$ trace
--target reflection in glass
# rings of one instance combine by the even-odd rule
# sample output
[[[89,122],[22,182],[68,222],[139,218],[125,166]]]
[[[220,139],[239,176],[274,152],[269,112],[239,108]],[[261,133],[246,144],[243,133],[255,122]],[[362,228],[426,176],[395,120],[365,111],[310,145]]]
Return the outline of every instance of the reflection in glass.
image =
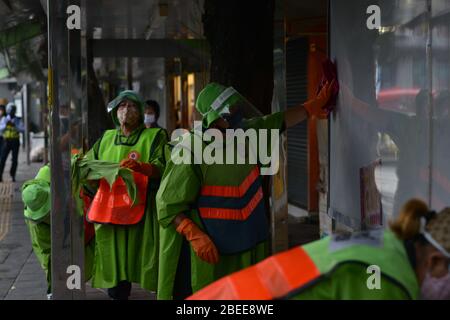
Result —
[[[330,34],[332,58],[336,59],[341,87],[337,111],[331,121],[330,188],[330,208],[332,212],[344,217],[342,222],[353,228],[361,227],[360,170],[380,158],[382,165],[375,170],[376,186],[382,197],[383,225],[397,212],[403,203],[411,197],[418,197],[426,200],[428,188],[428,174],[421,172],[428,166],[428,99],[426,61],[427,26],[426,1],[394,1],[386,0],[378,1],[353,0],[349,1],[332,1]],[[369,30],[366,25],[366,7],[377,3],[381,10],[381,28],[377,30]]]

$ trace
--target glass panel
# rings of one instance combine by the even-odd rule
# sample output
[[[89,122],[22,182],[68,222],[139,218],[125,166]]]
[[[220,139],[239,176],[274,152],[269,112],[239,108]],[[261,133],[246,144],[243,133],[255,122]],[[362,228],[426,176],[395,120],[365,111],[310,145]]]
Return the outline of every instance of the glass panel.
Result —
[[[368,30],[367,21],[370,15],[366,13],[367,7],[375,3],[371,0],[331,0],[330,35],[331,57],[337,61],[339,81],[341,86],[336,113],[331,117],[330,158],[330,213],[337,221],[355,229],[361,228],[363,215],[366,219],[371,214],[370,225],[386,224],[389,218],[398,212],[399,208],[405,201],[414,196],[427,199],[428,185],[428,175],[421,173],[428,165],[428,135],[426,75],[426,48],[427,36],[426,1],[388,0],[376,1],[381,10],[381,29]],[[366,168],[369,178],[361,182],[361,168]],[[381,164],[375,165],[374,174],[368,166],[381,159]],[[381,196],[382,215],[377,200],[377,189]],[[369,191],[371,197],[361,197]]]
[[[450,131],[450,70],[450,1],[446,0],[432,0],[432,46],[433,68],[432,78],[433,92],[433,111],[432,132],[433,136],[432,169],[432,182],[431,202],[433,209],[438,210],[450,204],[450,147],[449,143]]]

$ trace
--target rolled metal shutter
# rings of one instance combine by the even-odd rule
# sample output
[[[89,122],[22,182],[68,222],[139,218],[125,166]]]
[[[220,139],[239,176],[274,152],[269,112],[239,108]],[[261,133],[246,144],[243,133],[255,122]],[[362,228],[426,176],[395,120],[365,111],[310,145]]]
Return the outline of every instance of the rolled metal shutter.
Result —
[[[292,128],[288,129],[287,134],[288,138],[287,142],[288,146],[288,201],[294,205],[307,209],[308,199],[307,142],[308,140],[307,121],[304,121]],[[299,39],[289,40],[286,45],[286,88],[287,108],[292,107],[306,101],[307,97],[307,70],[308,42],[308,38],[297,38]]]

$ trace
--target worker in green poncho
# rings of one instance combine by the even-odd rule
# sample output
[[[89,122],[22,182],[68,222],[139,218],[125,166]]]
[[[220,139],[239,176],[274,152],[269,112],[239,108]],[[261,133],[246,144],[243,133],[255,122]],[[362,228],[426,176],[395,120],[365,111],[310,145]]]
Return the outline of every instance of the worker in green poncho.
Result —
[[[157,286],[159,228],[156,215],[155,195],[165,166],[164,147],[167,142],[167,134],[163,128],[146,128],[143,121],[144,104],[140,97],[133,91],[128,90],[122,92],[108,104],[108,110],[117,128],[105,131],[103,135],[86,155],[88,158],[119,163],[123,167],[130,169],[136,184],[138,197],[134,204],[128,196],[123,178],[117,178],[112,187],[103,179],[99,181],[99,186],[88,214],[88,220],[95,224],[96,243],[92,286],[98,288],[108,288],[108,294],[112,299],[127,300],[131,290],[131,283],[138,283],[142,288],[156,292]]]
[[[334,82],[326,84],[315,98],[301,105],[266,116],[257,116],[258,112],[244,97],[231,87],[226,87],[216,83],[210,83],[199,93],[196,103],[196,109],[203,117],[201,128],[185,134],[169,144],[171,149],[170,156],[157,196],[158,218],[161,225],[160,262],[158,288],[158,299],[182,299],[197,291],[217,279],[258,262],[268,256],[268,245],[269,229],[263,196],[260,172],[263,168],[259,162],[248,161],[252,152],[239,151],[253,149],[255,155],[259,152],[253,148],[262,143],[245,143],[235,146],[226,129],[244,129],[246,133],[250,129],[270,129],[281,130],[293,126],[311,116],[322,118],[327,117],[327,112],[323,109],[331,95]],[[216,139],[224,141],[223,149],[215,148],[213,158],[222,153],[222,161],[203,161],[204,154],[208,153]],[[209,129],[216,129],[208,139],[198,137],[204,133],[208,135]],[[228,154],[233,161],[224,161]],[[173,156],[178,153],[183,155],[178,158]],[[276,141],[269,140],[269,145]],[[186,154],[189,161],[184,161]]]
[[[26,223],[30,234],[33,250],[41,266],[45,272],[48,286],[47,291],[47,298],[52,299],[51,280],[51,239],[50,216],[51,201],[50,186],[50,169],[48,165],[44,165],[38,172],[34,179],[26,181],[22,187],[22,199],[25,206],[24,214]],[[91,278],[91,274],[93,261],[94,249],[93,233],[89,231],[87,226],[85,229],[85,277],[87,282]],[[88,225],[85,222],[85,227]]]
[[[257,264],[223,278],[202,289],[189,298],[193,300],[256,300],[279,299],[310,300],[404,300],[409,299],[450,300],[450,213],[450,208],[445,208],[438,213],[431,211],[425,203],[418,199],[411,199],[403,207],[397,219],[390,223],[390,230],[381,228],[346,234],[337,234],[276,254]]]

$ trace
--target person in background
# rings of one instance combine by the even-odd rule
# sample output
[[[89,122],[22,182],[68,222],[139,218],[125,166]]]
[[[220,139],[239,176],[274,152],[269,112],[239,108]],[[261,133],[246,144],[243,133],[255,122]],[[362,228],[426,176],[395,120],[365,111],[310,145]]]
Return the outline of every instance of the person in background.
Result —
[[[144,115],[144,123],[147,128],[161,128],[158,124],[158,120],[160,116],[160,107],[158,103],[154,100],[147,100],[145,104]]]
[[[3,118],[5,117],[6,111],[5,105],[1,104],[0,105],[0,123],[1,123]],[[1,132],[0,135],[0,155],[1,157],[1,153],[3,144],[3,136]]]
[[[359,299],[407,299],[450,300],[450,274],[449,270],[450,254],[450,208],[446,208],[438,213],[429,210],[423,201],[413,198],[404,205],[397,220],[390,224],[390,230],[379,229],[345,235],[336,235],[306,244],[275,255],[251,267],[221,279],[194,294],[189,298],[194,300],[215,299],[257,300],[278,299]]]
[[[2,178],[5,164],[8,156],[12,150],[12,163],[10,171],[10,175],[14,183],[17,168],[18,160],[18,156],[20,144],[20,133],[24,133],[24,126],[21,118],[16,117],[16,106],[12,103],[8,103],[6,110],[7,115],[1,119],[0,126],[0,132],[3,136],[3,145],[2,152],[0,158],[0,182],[2,182]]]

